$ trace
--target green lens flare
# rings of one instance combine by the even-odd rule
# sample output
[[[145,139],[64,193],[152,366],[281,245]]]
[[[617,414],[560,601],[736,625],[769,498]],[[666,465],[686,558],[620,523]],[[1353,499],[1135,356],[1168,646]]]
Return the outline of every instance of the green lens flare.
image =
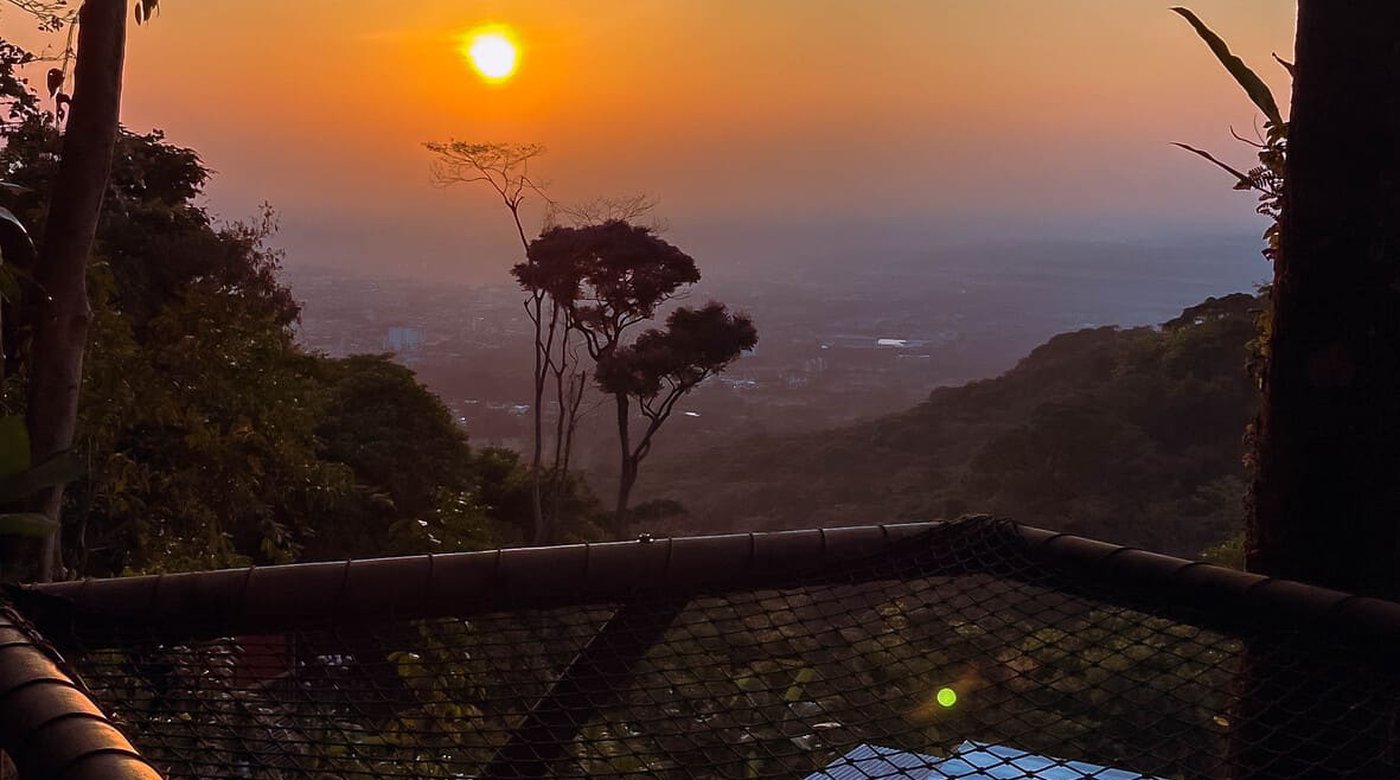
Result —
[[[936,700],[938,704],[945,708],[952,708],[957,702],[958,697],[956,692],[951,688],[945,687],[938,690],[936,696]]]

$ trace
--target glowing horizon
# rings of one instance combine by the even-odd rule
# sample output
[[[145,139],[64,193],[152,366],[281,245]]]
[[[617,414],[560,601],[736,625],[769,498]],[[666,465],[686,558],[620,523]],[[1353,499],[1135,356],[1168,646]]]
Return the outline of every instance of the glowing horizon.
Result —
[[[494,269],[512,241],[484,194],[431,187],[421,142],[448,139],[545,144],[551,151],[535,170],[564,202],[645,193],[660,199],[662,216],[679,231],[703,224],[1008,222],[1025,219],[1092,225],[1160,221],[1249,224],[1254,204],[1201,161],[1169,146],[1175,140],[1210,149],[1236,164],[1251,165],[1250,150],[1229,138],[1229,127],[1250,128],[1257,113],[1185,23],[1162,4],[1145,0],[898,0],[874,5],[856,0],[686,3],[634,0],[588,6],[563,0],[483,0],[467,8],[452,0],[420,0],[384,9],[365,0],[295,3],[253,0],[237,4],[173,4],[151,23],[131,30],[122,120],[134,131],[162,128],[172,142],[195,148],[217,174],[208,194],[213,210],[231,218],[251,214],[264,199],[280,210],[288,230],[312,224],[323,238],[290,241],[289,258],[372,268],[384,246],[413,241],[425,267],[455,274],[467,262]],[[1191,5],[1286,101],[1287,77],[1269,55],[1290,56],[1294,9],[1275,0],[1198,0]],[[509,24],[518,47],[513,75],[497,83],[464,71],[463,34],[489,24]],[[370,227],[383,234],[381,243],[332,239]],[[30,48],[62,46],[62,39],[39,41]]]

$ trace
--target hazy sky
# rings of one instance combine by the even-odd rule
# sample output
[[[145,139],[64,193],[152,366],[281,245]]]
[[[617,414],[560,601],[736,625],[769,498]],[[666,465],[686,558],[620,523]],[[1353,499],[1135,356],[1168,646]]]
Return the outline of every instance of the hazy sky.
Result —
[[[656,197],[677,241],[708,241],[728,225],[798,247],[805,226],[878,226],[939,235],[1078,229],[1088,238],[1125,231],[1206,230],[1250,224],[1252,202],[1208,167],[1169,146],[1174,139],[1213,148],[1247,164],[1248,150],[1229,138],[1228,127],[1249,130],[1256,112],[1182,20],[1156,0],[611,0],[585,3],[574,0],[404,0],[168,0],[152,25],[132,29],[123,120],[133,129],[163,128],[172,141],[196,148],[218,175],[209,195],[212,209],[230,218],[250,214],[266,199],[282,213],[290,262],[500,280],[513,256],[506,216],[482,192],[437,190],[428,183],[426,140],[539,141],[550,148],[540,167],[562,200],[646,191]],[[1283,0],[1197,0],[1192,6],[1286,98],[1286,79],[1269,54],[1292,52],[1294,5]],[[523,48],[519,75],[501,86],[487,86],[469,70],[458,51],[461,33],[488,21],[513,26]],[[12,9],[1,18],[7,29],[23,26]]]

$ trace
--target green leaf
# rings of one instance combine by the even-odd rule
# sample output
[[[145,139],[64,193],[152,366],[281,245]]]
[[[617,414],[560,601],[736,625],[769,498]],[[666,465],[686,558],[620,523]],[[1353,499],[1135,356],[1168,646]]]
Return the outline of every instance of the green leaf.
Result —
[[[75,480],[83,476],[84,470],[81,460],[73,452],[63,452],[49,458],[34,468],[8,476],[0,476],[0,502],[15,501],[33,495],[43,489],[62,485]]]
[[[24,225],[14,213],[5,207],[0,207],[0,229],[2,227],[8,244],[12,235],[17,240],[26,242],[32,251],[33,243]]]
[[[1192,11],[1183,7],[1172,7],[1172,11],[1177,13],[1188,21],[1226,69],[1240,85],[1249,97],[1272,124],[1281,124],[1283,120],[1278,106],[1270,89],[1242,60],[1231,52],[1226,42],[1204,24]]]
[[[11,415],[0,417],[0,477],[9,477],[26,471],[31,467],[30,440],[23,417]]]
[[[0,299],[14,303],[20,299],[22,292],[18,279],[12,268],[3,265],[4,254],[0,250]]]
[[[58,527],[58,523],[41,513],[5,513],[0,515],[0,536],[18,536],[38,538],[44,538],[53,533]]]
[[[0,262],[6,263],[4,278],[0,278],[0,293],[6,300],[15,301],[19,296],[19,287],[16,276],[20,267],[28,265],[34,256],[35,246],[24,225],[9,209],[0,206]]]

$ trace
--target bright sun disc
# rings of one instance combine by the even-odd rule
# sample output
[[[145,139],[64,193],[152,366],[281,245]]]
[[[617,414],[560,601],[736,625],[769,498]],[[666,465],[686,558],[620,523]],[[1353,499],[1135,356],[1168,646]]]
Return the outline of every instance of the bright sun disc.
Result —
[[[462,50],[474,69],[488,82],[503,82],[515,73],[518,63],[518,49],[507,30],[498,27],[473,31],[465,39]]]

